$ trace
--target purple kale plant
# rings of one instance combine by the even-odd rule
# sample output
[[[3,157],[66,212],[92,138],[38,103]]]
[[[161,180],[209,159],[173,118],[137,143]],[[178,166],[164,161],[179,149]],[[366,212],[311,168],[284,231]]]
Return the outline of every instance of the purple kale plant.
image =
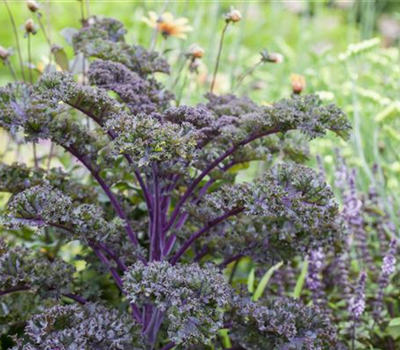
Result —
[[[0,330],[12,349],[249,349],[335,349],[339,346],[334,328],[321,308],[325,307],[322,278],[323,250],[339,251],[346,237],[346,229],[332,190],[319,173],[302,164],[307,157],[306,140],[324,136],[329,130],[345,140],[349,135],[350,125],[344,113],[333,104],[324,105],[317,96],[295,95],[267,106],[259,105],[246,97],[208,93],[202,103],[194,106],[180,105],[174,94],[157,80],[158,74],[169,74],[170,68],[166,59],[155,52],[126,43],[124,26],[115,19],[91,17],[71,39],[75,54],[84,56],[90,64],[79,79],[68,70],[48,72],[32,83],[19,81],[0,88],[0,125],[14,137],[23,135],[24,142],[34,144],[46,139],[75,159],[84,173],[45,167],[39,160],[34,168],[23,164],[2,164],[0,168],[0,189],[11,194],[2,217],[3,226],[11,232],[0,245],[0,294],[5,324]],[[271,295],[255,300],[229,281],[224,272],[243,257],[265,268],[309,253],[311,258],[308,283],[315,296],[315,306],[307,307],[300,301]],[[262,159],[270,168],[253,182],[235,182],[239,167]],[[61,248],[78,242],[80,249],[74,260],[84,262],[84,268],[77,269],[61,257]],[[17,242],[34,242],[32,228],[43,244],[42,248]]]

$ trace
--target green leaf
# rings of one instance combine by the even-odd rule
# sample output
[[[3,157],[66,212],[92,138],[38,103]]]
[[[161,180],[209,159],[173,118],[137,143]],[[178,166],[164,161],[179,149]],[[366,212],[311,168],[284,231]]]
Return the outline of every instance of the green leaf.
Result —
[[[252,268],[249,274],[247,283],[249,292],[252,293],[254,292],[255,273],[255,269],[253,268]]]
[[[262,295],[263,294],[268,283],[270,279],[276,270],[278,270],[283,264],[283,262],[281,262],[271,267],[265,274],[258,285],[256,290],[253,296],[253,301],[257,301]]]
[[[54,56],[55,60],[56,63],[60,66],[63,71],[69,71],[69,63],[68,58],[63,48],[59,46],[53,45],[55,46],[52,46],[51,50]]]
[[[228,331],[229,333],[229,329],[222,329],[218,332],[221,339],[222,344],[225,349],[228,349],[232,347],[232,345],[229,336]]]
[[[389,105],[377,115],[376,115],[375,119],[378,123],[386,121],[388,118],[394,116],[399,113],[400,109],[400,104],[397,102],[395,102]]]
[[[246,163],[240,163],[233,166],[227,171],[230,173],[235,173],[241,170],[244,170],[249,168],[250,167],[250,163],[248,162],[244,162]]]
[[[294,288],[293,298],[298,298],[300,297],[308,270],[308,260],[309,259],[305,258],[300,275],[296,283],[295,290]]]
[[[395,339],[399,338],[400,336],[400,317],[395,318],[391,319],[387,328],[388,333]]]

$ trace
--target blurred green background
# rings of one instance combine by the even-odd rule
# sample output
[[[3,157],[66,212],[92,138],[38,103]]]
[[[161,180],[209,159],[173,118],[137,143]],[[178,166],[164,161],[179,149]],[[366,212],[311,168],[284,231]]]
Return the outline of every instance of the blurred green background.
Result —
[[[387,200],[388,209],[393,213],[400,200],[400,125],[399,121],[400,109],[400,56],[398,47],[400,32],[400,2],[396,1],[212,1],[87,1],[41,1],[42,23],[47,28],[52,43],[62,46],[71,58],[72,51],[65,39],[66,28],[77,28],[81,26],[82,11],[86,14],[114,17],[124,22],[129,31],[128,38],[133,43],[149,47],[154,31],[141,20],[150,10],[160,14],[167,10],[177,17],[185,17],[193,28],[185,40],[172,37],[165,40],[159,35],[155,49],[165,52],[176,73],[182,63],[182,54],[195,42],[206,50],[197,74],[189,74],[176,85],[175,91],[185,102],[196,103],[202,101],[204,93],[208,90],[216,58],[220,34],[224,24],[223,16],[232,6],[241,11],[243,17],[241,21],[227,30],[216,87],[218,93],[228,93],[235,80],[260,60],[260,50],[267,48],[271,52],[281,53],[285,58],[282,64],[264,64],[244,80],[237,92],[248,95],[260,103],[269,103],[277,99],[289,96],[292,91],[290,77],[293,73],[304,76],[306,83],[305,93],[318,93],[323,100],[335,102],[349,114],[354,126],[353,137],[347,144],[332,136],[323,140],[313,141],[312,146],[313,155],[321,154],[332,181],[336,147],[340,148],[350,165],[359,168],[358,176],[359,186],[365,190],[372,184],[376,185]],[[23,57],[27,58],[27,40],[23,36],[24,23],[32,16],[24,1],[8,1],[19,32]],[[39,71],[48,63],[49,49],[42,31],[38,31],[32,42],[33,53],[32,62]],[[6,7],[1,3],[0,20],[0,45],[6,48],[15,47],[15,40]],[[0,86],[12,80],[7,67],[1,66],[0,71]],[[172,85],[177,76],[162,78],[168,86]],[[254,175],[258,168],[252,168],[245,173],[245,177]],[[8,145],[9,139],[3,134],[2,150]],[[14,54],[13,64],[18,75],[18,65]],[[3,151],[3,161],[9,161],[7,155]]]

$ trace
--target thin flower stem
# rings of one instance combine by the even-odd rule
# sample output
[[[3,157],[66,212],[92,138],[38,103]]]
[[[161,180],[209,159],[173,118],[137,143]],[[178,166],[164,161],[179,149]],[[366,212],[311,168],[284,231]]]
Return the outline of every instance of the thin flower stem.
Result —
[[[176,103],[178,107],[180,106],[183,94],[183,90],[184,91],[188,81],[188,77],[187,73],[184,77],[184,80],[180,89],[179,92],[176,102]]]
[[[233,85],[231,91],[232,89],[232,93],[236,91],[236,90],[242,83],[246,77],[251,75],[263,62],[261,59],[260,61],[248,70],[240,77],[239,78],[236,84]]]
[[[51,161],[54,153],[55,145],[52,141],[50,141],[51,143],[49,153],[47,164],[46,170],[47,168],[47,173],[49,173],[50,169]]]
[[[179,81],[183,70],[187,61],[188,60],[186,56],[184,56],[184,59],[178,71],[177,77],[176,78],[171,87],[172,90],[175,86],[176,86]]]
[[[38,159],[37,154],[36,143],[35,141],[31,144],[33,145],[33,149],[34,165],[37,170],[39,167]]]
[[[85,19],[84,8],[84,4],[83,0],[79,0],[80,4],[80,9],[81,19],[81,23],[83,26]]]
[[[49,35],[48,35],[44,25],[41,18],[42,18],[42,14],[41,13],[37,13],[37,18],[39,25],[47,43],[49,46],[49,61],[48,65],[50,66],[52,62],[52,44]]]
[[[12,26],[15,38],[17,51],[18,56],[20,65],[22,80],[26,82],[23,64],[23,60],[22,56],[21,49],[19,41],[19,38],[14,18],[8,4],[7,0],[3,0],[4,3],[6,7]]]
[[[38,12],[37,17],[39,25],[39,27],[40,27],[42,31],[46,41],[48,44],[50,48],[50,50],[52,45],[49,37],[50,36],[48,36],[42,21],[41,18],[41,14],[39,13]]]
[[[8,67],[12,77],[13,77],[13,80],[16,81],[18,80],[15,72],[13,68],[10,60],[6,60],[8,61],[5,61],[5,65]]]
[[[159,28],[158,24],[157,24],[153,31],[152,35],[151,42],[149,50],[152,51],[154,51],[156,44],[157,40],[157,36],[159,29]],[[166,9],[169,2],[169,0],[165,0],[163,6],[160,13],[164,13]],[[160,21],[161,19],[161,15],[159,19]],[[158,21],[156,22],[158,23]]]
[[[49,65],[51,65],[52,61],[52,41],[51,20],[50,22],[51,14],[51,5],[50,1],[52,0],[47,0],[46,15],[47,22],[46,20],[47,29],[45,32],[44,30],[44,32],[48,40],[50,50],[49,51]],[[40,23],[40,18],[39,20],[39,25]]]
[[[216,79],[217,74],[219,66],[222,50],[225,34],[229,25],[229,23],[231,22],[227,21],[222,31],[220,40],[217,58],[214,70],[212,82],[210,88],[210,92],[213,93]]]
[[[220,223],[224,221],[228,218],[232,216],[236,215],[240,213],[245,209],[243,208],[236,208],[211,221],[204,227],[192,235],[181,247],[171,260],[171,265],[175,265],[182,255],[188,250],[195,240],[196,240],[200,237],[210,229],[216,226]]]
[[[90,4],[89,0],[87,0],[85,1],[86,7],[86,14],[89,19],[90,16]]]
[[[82,83],[83,85],[87,84],[86,67],[86,59],[85,55],[83,55],[82,68]],[[82,28],[85,24],[85,20],[86,21],[85,17],[84,4],[84,0],[80,0],[81,21]],[[89,121],[89,117],[87,120],[87,125],[89,129],[90,124]]]
[[[29,67],[28,65],[29,78],[29,82],[32,86],[33,82],[32,67],[32,62],[31,45],[31,34],[27,33],[27,37],[28,51],[28,61]]]
[[[28,64],[29,82],[32,86],[33,84],[32,65],[31,45],[31,34],[29,33],[27,33],[27,37],[28,55]],[[36,144],[34,140],[33,145],[33,151],[34,165],[37,170],[39,167],[37,153]]]

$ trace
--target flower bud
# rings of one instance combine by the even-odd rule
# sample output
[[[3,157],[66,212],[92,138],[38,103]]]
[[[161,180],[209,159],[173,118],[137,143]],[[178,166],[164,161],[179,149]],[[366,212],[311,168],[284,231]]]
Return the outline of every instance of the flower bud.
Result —
[[[282,54],[276,53],[271,53],[270,56],[270,62],[275,63],[282,63],[284,60],[284,56]]]
[[[5,49],[4,47],[0,46],[0,59],[4,61],[8,59],[7,58],[11,55],[10,54],[9,50]]]
[[[189,47],[188,54],[187,54],[188,56],[194,58],[192,59],[201,58],[204,56],[205,50],[200,46],[196,44],[194,44]]]
[[[26,3],[28,8],[31,12],[37,12],[39,8],[39,4],[36,1],[32,0],[28,0]]]
[[[26,23],[25,24],[25,30],[27,34],[36,34],[36,27],[33,20],[32,19],[28,19]]]
[[[276,63],[281,63],[284,61],[284,57],[282,54],[278,53],[270,53],[266,50],[263,50],[261,53],[261,59],[263,62]]]
[[[232,7],[231,7],[230,11],[225,15],[225,20],[227,23],[231,22],[235,23],[240,21],[242,19],[242,15],[240,11],[237,10]]]
[[[296,74],[292,74],[291,77],[291,81],[292,89],[294,94],[301,94],[303,90],[304,90],[306,86],[306,82],[304,77],[300,75]]]

